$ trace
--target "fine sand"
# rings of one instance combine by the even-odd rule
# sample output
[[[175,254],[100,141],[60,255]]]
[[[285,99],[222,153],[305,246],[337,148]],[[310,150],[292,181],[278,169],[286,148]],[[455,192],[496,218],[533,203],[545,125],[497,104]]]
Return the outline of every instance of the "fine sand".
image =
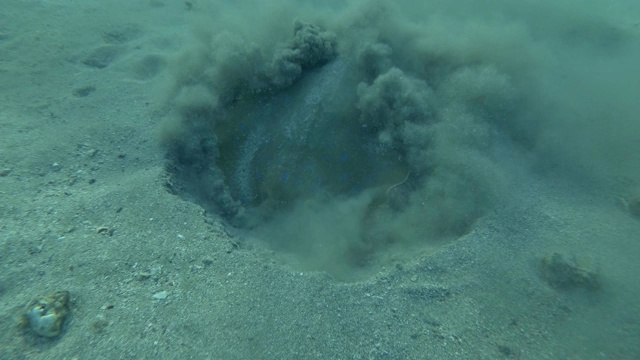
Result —
[[[640,195],[640,113],[637,104],[640,52],[604,49],[596,60],[566,67],[585,74],[606,69],[634,69],[624,74],[613,71],[594,74],[596,78],[626,79],[632,84],[623,95],[593,103],[589,97],[574,102],[604,109],[593,121],[610,124],[590,126],[568,121],[544,136],[531,153],[507,142],[496,167],[509,170],[501,179],[506,196],[480,217],[463,236],[389,255],[385,261],[352,279],[332,276],[331,269],[306,269],[273,246],[234,228],[217,215],[168,190],[162,125],[178,116],[170,95],[181,54],[193,45],[205,18],[220,16],[202,1],[144,0],[136,1],[2,0],[0,16],[0,359],[640,359],[640,219],[634,215],[634,198]],[[60,335],[52,339],[35,336],[22,319],[32,301],[59,291],[70,292],[69,312]],[[621,6],[592,24],[583,11],[575,28],[562,34],[599,42],[616,42],[601,33],[601,23],[619,15],[612,37],[625,37],[618,46],[638,48],[640,12]],[[586,79],[549,92],[575,91],[578,97],[599,81]],[[566,16],[569,5],[557,11],[551,6],[540,9],[540,18]],[[603,97],[618,91],[613,80],[602,89]],[[550,166],[534,161],[547,155],[557,160]],[[585,131],[561,133],[572,125]],[[561,254],[562,264],[553,263],[553,254]],[[571,1],[576,8],[591,2]],[[442,13],[461,11],[442,6]],[[492,1],[498,9],[507,3]],[[568,72],[567,83],[577,78]]]

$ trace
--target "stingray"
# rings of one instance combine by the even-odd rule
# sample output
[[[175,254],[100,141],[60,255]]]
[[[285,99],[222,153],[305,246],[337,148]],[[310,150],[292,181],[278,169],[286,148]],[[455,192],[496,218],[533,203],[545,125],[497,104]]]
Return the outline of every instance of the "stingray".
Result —
[[[355,70],[345,58],[338,57],[322,67],[309,71],[292,86],[276,93],[238,101],[229,112],[229,118],[216,127],[219,155],[217,165],[221,170],[233,198],[238,201],[247,209],[259,209],[263,215],[277,210],[290,208],[298,201],[316,197],[350,196],[374,187],[397,183],[407,175],[407,168],[398,152],[380,147],[376,136],[359,122],[357,110],[354,106],[357,82],[351,77]]]

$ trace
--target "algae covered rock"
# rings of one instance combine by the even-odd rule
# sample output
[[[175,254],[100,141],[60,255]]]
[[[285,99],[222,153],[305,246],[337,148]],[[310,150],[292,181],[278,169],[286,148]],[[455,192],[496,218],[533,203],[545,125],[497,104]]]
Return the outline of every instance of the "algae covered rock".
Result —
[[[579,288],[583,288],[589,290],[595,290],[601,287],[600,279],[596,272],[586,267],[580,265],[574,260],[569,260],[564,256],[557,252],[540,260],[540,269],[542,278],[553,287],[564,290]]]
[[[65,291],[60,291],[47,296],[43,296],[36,299],[30,303],[24,316],[24,320],[34,334],[44,337],[51,338],[59,336],[61,334],[64,321],[69,312],[68,301],[69,303],[69,292]]]
[[[628,198],[623,198],[621,197],[618,199],[620,204],[625,211],[626,211],[632,216],[640,219],[640,196],[636,196],[638,197]]]

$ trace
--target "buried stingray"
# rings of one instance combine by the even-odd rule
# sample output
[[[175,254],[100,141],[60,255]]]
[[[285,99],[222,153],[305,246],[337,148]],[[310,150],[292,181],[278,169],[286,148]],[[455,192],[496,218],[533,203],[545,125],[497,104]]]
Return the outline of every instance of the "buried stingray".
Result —
[[[169,189],[202,205],[206,210],[219,215],[236,228],[252,229],[251,233],[288,253],[297,253],[307,269],[330,269],[332,273],[340,273],[334,266],[345,266],[344,273],[353,267],[364,267],[378,256],[390,256],[379,250],[395,248],[399,257],[464,234],[491,205],[501,176],[490,156],[495,131],[487,119],[504,117],[507,113],[499,109],[495,113],[484,107],[479,110],[467,103],[466,93],[455,95],[460,87],[476,89],[487,82],[494,85],[509,84],[502,75],[485,67],[442,70],[444,74],[434,89],[420,73],[403,70],[382,59],[387,65],[366,72],[361,58],[338,55],[332,36],[311,25],[297,24],[293,41],[270,60],[261,59],[222,79],[206,76],[217,71],[204,68],[196,87],[206,85],[209,94],[220,94],[215,101],[182,109],[182,122],[168,153]],[[193,76],[183,86],[188,89]]]
[[[407,165],[399,160],[402,156],[395,151],[380,148],[374,134],[361,124],[351,105],[354,91],[345,96],[345,87],[353,87],[353,81],[350,77],[351,65],[344,59],[339,57],[324,66],[309,72],[294,85],[274,95],[237,102],[228,113],[229,119],[216,127],[220,157],[218,163],[233,198],[240,202],[244,208],[242,224],[250,226],[269,217],[279,210],[289,210],[298,202],[310,199],[354,195],[371,188],[385,189],[403,180],[407,174]],[[385,190],[380,193],[385,196],[376,199],[386,198]]]

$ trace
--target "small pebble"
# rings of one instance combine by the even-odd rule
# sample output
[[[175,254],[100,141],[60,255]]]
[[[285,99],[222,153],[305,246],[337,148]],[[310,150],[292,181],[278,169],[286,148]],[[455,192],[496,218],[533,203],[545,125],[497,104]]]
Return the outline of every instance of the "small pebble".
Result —
[[[137,274],[135,278],[137,279],[135,280],[141,281],[149,279],[151,277],[151,273],[145,272],[141,272]]]
[[[167,291],[162,291],[153,295],[152,298],[156,300],[165,300],[168,296],[168,295]]]

